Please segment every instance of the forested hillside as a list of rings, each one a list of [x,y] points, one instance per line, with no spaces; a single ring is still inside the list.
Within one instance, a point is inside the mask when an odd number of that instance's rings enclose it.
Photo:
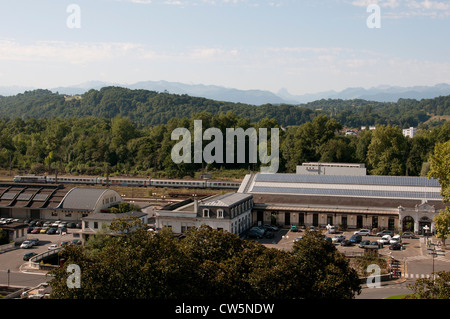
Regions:
[[[29,91],[15,96],[4,97],[0,96],[0,117],[13,119],[18,118],[49,118],[56,117],[61,118],[90,116],[112,118],[118,115],[127,117],[140,126],[166,124],[172,118],[192,117],[196,113],[205,112],[216,114],[224,113],[231,111],[238,116],[243,117],[255,122],[267,117],[275,120],[284,127],[299,125],[312,120],[316,115],[323,114],[335,118],[345,127],[359,128],[360,126],[381,124],[398,126],[402,128],[416,126],[426,121],[433,115],[450,115],[450,96],[418,101],[408,99],[400,100],[396,103],[384,103],[361,100],[321,100],[297,106],[291,105],[277,105],[267,104],[259,106],[238,103],[222,102],[202,98],[143,90],[133,90],[117,87],[106,87],[99,90],[92,90],[80,96],[69,97],[46,90]]]
[[[172,118],[165,124],[138,128],[129,118],[118,116],[111,119],[102,117],[81,117],[42,119],[0,119],[0,168],[13,170],[18,173],[54,173],[56,169],[62,174],[79,174],[104,175],[107,170],[112,174],[128,174],[144,176],[157,176],[178,177],[191,176],[203,168],[210,170],[238,169],[259,171],[259,164],[220,164],[175,164],[171,157],[171,150],[178,141],[171,141],[171,134],[174,129],[182,127],[188,128],[193,136],[193,120],[202,120],[203,130],[212,127],[218,128],[224,133],[226,128],[239,127],[245,129],[250,127],[267,129],[280,127],[276,120],[267,118],[254,122],[230,112],[216,115],[204,112],[195,115],[191,118]],[[381,125],[375,131],[367,130],[362,131],[359,136],[347,136],[339,132],[342,126],[337,120],[320,115],[302,125],[289,128],[285,131],[280,129],[280,165],[279,172],[295,172],[295,165],[310,161],[366,163],[369,174],[388,175],[422,175],[426,173],[428,159],[436,144],[450,140],[450,122],[431,129],[419,130],[419,134],[411,139],[403,136],[400,128]],[[211,142],[203,140],[203,148]]]
[[[426,173],[428,159],[436,143],[449,141],[450,137],[450,123],[422,124],[433,115],[449,115],[450,96],[427,100],[400,100],[396,103],[379,103],[361,100],[322,100],[300,106],[286,105],[270,105],[256,106],[215,101],[201,98],[142,90],[132,90],[115,87],[109,87],[98,90],[92,90],[81,96],[65,96],[45,90],[30,91],[11,97],[0,97],[0,168],[21,173],[54,173],[57,168],[60,173],[77,174],[126,174],[177,177],[192,175],[203,167],[210,170],[237,169],[259,171],[259,164],[204,163],[175,165],[171,157],[171,150],[178,141],[171,141],[172,130],[181,127],[188,128],[193,136],[193,120],[203,120],[203,130],[212,127],[218,128],[224,133],[226,128],[280,128],[280,163],[279,172],[295,172],[295,166],[309,161],[365,163],[370,174],[387,175],[418,175]],[[377,125],[377,131],[364,130],[357,136],[346,136],[342,129],[346,127],[360,127],[360,125]],[[419,134],[411,139],[403,136],[400,128],[419,125]],[[211,142],[203,141],[203,147]]]

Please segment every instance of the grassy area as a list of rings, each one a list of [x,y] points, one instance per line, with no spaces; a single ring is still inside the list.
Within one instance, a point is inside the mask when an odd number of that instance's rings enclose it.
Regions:
[[[245,176],[247,174],[251,173],[251,171],[244,169],[229,169],[225,170],[216,169],[205,172],[204,173],[207,174],[211,174],[211,179],[226,180],[242,180]],[[199,179],[203,173],[203,172],[197,172],[195,175],[195,179]]]
[[[442,120],[449,121],[450,121],[450,116],[448,115],[436,115],[438,116],[433,116],[424,123],[435,121],[437,120],[438,121]]]

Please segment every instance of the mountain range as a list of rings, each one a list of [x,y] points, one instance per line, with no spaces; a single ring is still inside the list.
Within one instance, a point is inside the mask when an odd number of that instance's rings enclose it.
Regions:
[[[185,94],[196,97],[202,97],[218,101],[251,104],[251,105],[274,104],[301,104],[315,101],[323,99],[340,99],[344,100],[357,99],[380,102],[396,102],[400,99],[413,99],[418,100],[450,95],[450,84],[443,83],[432,86],[420,86],[404,87],[384,85],[366,89],[361,87],[350,88],[340,91],[326,91],[312,94],[294,95],[290,93],[284,88],[275,93],[265,90],[243,90],[213,85],[195,84],[188,84],[176,82],[160,81],[144,81],[131,84],[125,84],[111,83],[96,81],[92,81],[72,86],[51,88],[50,90],[61,94],[74,95],[82,94],[92,89],[98,90],[103,87],[110,86],[117,86],[132,89],[140,89],[177,94]],[[7,96],[19,94],[36,88],[31,87],[11,86],[4,86],[0,88],[0,95]]]

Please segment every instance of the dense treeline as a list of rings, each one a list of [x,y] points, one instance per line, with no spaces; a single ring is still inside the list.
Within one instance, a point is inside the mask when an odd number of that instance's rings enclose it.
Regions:
[[[258,242],[243,240],[236,235],[225,231],[215,230],[205,225],[188,231],[185,238],[176,239],[167,227],[155,234],[150,234],[143,225],[135,221],[128,221],[117,219],[111,226],[109,231],[119,235],[106,237],[102,232],[90,237],[85,246],[68,247],[60,254],[66,261],[63,267],[52,271],[54,277],[51,282],[52,289],[51,298],[58,299],[117,299],[196,300],[229,300],[284,299],[288,300],[309,299],[353,299],[361,290],[357,273],[349,264],[346,257],[341,253],[319,233],[307,232],[303,240],[295,243],[292,252],[266,247]],[[67,283],[70,279],[68,265],[77,265],[80,269],[79,289],[71,289]]]
[[[17,118],[49,118],[56,117],[61,118],[90,116],[112,118],[118,115],[130,118],[133,122],[140,126],[167,124],[171,118],[192,117],[195,113],[205,112],[216,114],[224,113],[231,111],[242,117],[250,118],[255,122],[267,117],[275,119],[282,125],[298,125],[313,119],[319,112],[309,108],[286,105],[276,106],[269,104],[260,106],[256,106],[238,103],[223,102],[185,95],[180,95],[143,90],[133,90],[117,87],[106,87],[99,90],[91,90],[80,96],[68,97],[46,90],[29,91],[15,96],[5,97],[0,97],[0,117]]]
[[[412,99],[399,99],[396,103],[388,102],[383,103],[363,100],[359,99],[351,100],[340,100],[324,99],[303,105],[305,107],[316,110],[320,110],[326,114],[335,118],[346,127],[360,128],[360,126],[375,125],[395,125],[402,128],[415,127],[431,118],[431,116],[437,116],[450,115],[450,96],[446,96],[429,99],[423,99],[419,101]]]
[[[190,163],[175,164],[171,156],[172,147],[180,141],[171,140],[171,133],[177,128],[188,128],[193,139],[194,120],[202,120],[203,131],[211,127],[218,128],[224,133],[226,128],[267,128],[270,134],[270,128],[280,128],[276,120],[267,118],[254,122],[230,112],[218,114],[202,113],[194,114],[192,118],[171,118],[166,124],[138,127],[127,117],[117,116],[113,118],[96,117],[37,119],[0,119],[0,167],[6,170],[11,169],[20,173],[54,173],[57,169],[60,174],[82,174],[105,175],[108,170],[110,174],[127,174],[147,176],[162,176],[175,177],[192,176],[201,169],[213,170],[236,169],[259,171],[259,163],[249,165],[248,157],[245,163]],[[426,173],[428,159],[437,143],[450,140],[450,122],[430,129],[423,129],[412,139],[403,136],[400,127],[379,125],[376,130],[365,130],[360,132],[359,136],[347,136],[340,132],[342,125],[336,119],[321,115],[299,126],[291,127],[286,130],[280,129],[279,152],[280,161],[279,172],[295,172],[295,166],[308,161],[365,163],[370,174],[389,175],[422,175]],[[212,141],[203,140],[203,148]]]
[[[216,114],[224,113],[231,111],[241,117],[248,118],[256,122],[264,118],[274,119],[282,126],[297,126],[312,120],[316,116],[322,114],[335,118],[345,127],[358,128],[365,125],[394,125],[404,128],[412,126],[417,126],[433,116],[450,115],[450,96],[427,99],[419,101],[411,99],[401,99],[396,103],[385,103],[361,100],[321,100],[301,105],[276,105],[268,104],[259,106],[237,103],[216,101],[204,98],[142,90],[134,90],[117,87],[106,87],[99,90],[91,90],[80,96],[71,97],[45,90],[28,91],[22,94],[6,97],[0,96],[0,117],[17,118],[49,118],[56,117],[61,118],[90,116],[112,118],[118,115],[130,118],[136,124],[142,126],[165,124],[172,118],[192,117],[196,113],[205,112]]]

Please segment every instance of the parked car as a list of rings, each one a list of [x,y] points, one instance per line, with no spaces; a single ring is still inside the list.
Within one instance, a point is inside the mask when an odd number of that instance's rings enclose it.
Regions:
[[[76,223],[72,222],[70,222],[67,224],[67,228],[76,228]]]
[[[371,235],[371,231],[368,229],[361,229],[359,230],[354,232],[355,235],[369,236]]]
[[[393,238],[389,235],[386,235],[382,236],[382,238],[377,241],[380,243],[385,244],[389,244],[389,241]]]
[[[31,233],[34,228],[35,227],[28,227],[27,229],[27,233]]]
[[[384,230],[382,231],[377,233],[376,236],[383,237],[381,236],[387,235],[394,236],[394,232],[389,230]]]
[[[273,238],[274,236],[273,232],[271,231],[266,231],[266,233],[264,235],[265,238]]]
[[[394,236],[390,239],[389,244],[397,243],[401,243],[402,241],[400,235],[396,235]]]
[[[350,242],[355,243],[360,243],[362,240],[362,236],[357,234],[355,235],[353,235],[349,240]]]
[[[390,250],[401,250],[402,248],[402,244],[398,242],[394,242],[390,244],[389,247]]]
[[[42,228],[43,227],[34,227],[34,228],[31,232],[32,234],[36,234],[40,233],[40,232]]]
[[[53,244],[49,246],[48,249],[48,250],[52,250],[57,248],[59,247],[55,244]]]
[[[50,228],[51,227],[43,227],[40,231],[41,234],[45,234]]]
[[[248,234],[247,232],[247,237],[250,238],[254,238],[259,239],[263,237],[264,235],[265,234],[261,232],[256,230],[249,230]]]
[[[47,232],[47,234],[53,235],[51,234],[56,234],[57,230],[57,228],[53,227],[51,227]]]
[[[67,228],[68,222],[61,222],[58,224],[58,228]]]
[[[376,247],[381,248],[381,244],[377,241],[371,241],[370,244],[369,244],[365,247],[369,248],[373,248]]]
[[[252,238],[261,238],[265,235],[266,231],[265,229],[255,226],[250,229],[247,235],[247,237]]]
[[[343,235],[336,235],[332,238],[332,242],[337,243],[339,243],[346,239],[347,238]]]
[[[71,243],[71,245],[75,245],[75,246],[83,244],[82,243],[80,239],[73,239]]]
[[[55,230],[56,234],[60,234],[66,232],[67,232],[67,228],[65,227],[59,227],[54,229],[57,229]]]
[[[317,231],[315,227],[313,226],[311,226],[307,229],[309,229],[309,231],[313,232]]]
[[[335,234],[336,232],[336,227],[334,226],[329,226],[327,230],[328,234]]]
[[[24,253],[23,260],[25,261],[29,261],[32,257],[37,255],[38,254],[34,252],[30,252],[25,254]]]
[[[53,222],[53,224],[52,222],[50,226],[54,227],[58,227],[58,225],[62,222],[58,220],[56,221]]]
[[[48,222],[44,222],[42,226],[43,227],[49,227],[53,224],[51,222],[47,221]]]
[[[329,241],[328,242],[332,243],[332,238],[330,237],[326,236],[324,237],[325,241]]]
[[[277,231],[279,230],[277,226],[273,225],[269,225],[268,224],[264,225],[264,227],[265,228],[271,231]]]
[[[299,241],[303,239],[303,236],[299,236],[295,238],[294,242]]]
[[[299,228],[297,226],[293,225],[290,227],[290,231],[294,232],[298,232],[299,230]]]
[[[360,248],[364,248],[366,245],[370,245],[370,241],[368,240],[363,240],[359,243],[358,247]]]
[[[405,232],[400,236],[403,238],[409,238],[413,239],[417,238],[413,232]]]
[[[27,240],[27,241],[22,242],[22,245],[21,243],[20,248],[27,249],[32,247],[33,245],[33,243],[32,242]]]
[[[344,240],[342,241],[341,242],[341,246],[352,246],[353,244],[354,243],[349,240]]]
[[[33,238],[28,240],[32,243],[33,246],[35,246],[39,245],[39,241],[40,242],[38,238]]]
[[[62,241],[60,244],[61,247],[65,246],[70,244],[70,241]]]

